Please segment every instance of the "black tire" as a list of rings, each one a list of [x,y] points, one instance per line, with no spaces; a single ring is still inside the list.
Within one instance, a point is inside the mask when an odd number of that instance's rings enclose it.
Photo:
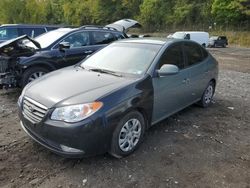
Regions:
[[[33,67],[29,68],[23,73],[22,78],[20,84],[20,85],[23,89],[29,82],[31,82],[30,78],[32,78],[30,77],[36,73],[39,73],[40,72],[44,74],[49,73],[47,72],[51,72],[46,68],[42,67]]]
[[[199,105],[204,108],[209,107],[207,106],[211,105],[215,90],[215,85],[214,81],[210,81],[205,90],[203,93],[201,100],[198,102],[198,106]],[[208,100],[209,97],[207,96],[208,92],[211,92],[211,98]],[[212,87],[212,92],[211,90]]]
[[[137,111],[132,111],[128,113],[119,121],[119,122],[114,132],[113,133],[110,150],[109,152],[113,157],[117,158],[121,158],[129,155],[135,151],[141,143],[143,139],[145,131],[145,120],[142,114]],[[122,149],[121,148],[119,142],[121,137],[127,137],[127,133],[126,136],[123,133],[122,135],[122,130],[124,130],[123,128],[127,122],[131,122],[134,118],[135,121],[135,119],[139,121],[141,126],[141,132],[137,142],[131,150],[125,151]],[[132,140],[131,137],[130,139]],[[124,139],[125,141],[125,138]],[[126,147],[126,144],[125,145]]]

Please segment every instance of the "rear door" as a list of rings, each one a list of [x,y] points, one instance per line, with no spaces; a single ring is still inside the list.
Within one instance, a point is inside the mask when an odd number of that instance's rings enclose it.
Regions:
[[[104,31],[91,31],[90,34],[93,47],[92,46],[93,52],[102,48],[106,46],[112,42],[116,40],[117,40],[115,34],[114,36],[112,32]]]
[[[202,95],[205,88],[208,83],[208,69],[207,65],[208,61],[208,57],[207,59],[208,54],[203,54],[203,49],[205,53],[205,51],[201,46],[195,43],[191,42],[184,42],[184,43],[183,47],[186,61],[186,72],[187,70],[189,75],[188,77],[189,86],[189,91],[188,96],[192,98],[191,102],[194,102],[201,98]]]

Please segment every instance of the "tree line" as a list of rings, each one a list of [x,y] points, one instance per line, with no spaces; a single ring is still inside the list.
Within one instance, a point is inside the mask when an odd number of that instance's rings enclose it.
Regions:
[[[0,24],[13,23],[47,24],[58,24],[79,26],[86,24],[99,24],[103,25],[124,18],[130,18],[135,19],[142,23],[143,27],[146,31],[152,31],[163,30],[167,28],[173,28],[195,26],[201,26],[220,27],[227,26],[234,27],[240,24],[248,29],[250,26],[250,0],[0,0]]]

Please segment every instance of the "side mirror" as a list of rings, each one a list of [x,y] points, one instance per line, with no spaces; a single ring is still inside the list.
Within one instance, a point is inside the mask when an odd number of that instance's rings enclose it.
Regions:
[[[190,40],[190,34],[186,34],[184,38],[184,39],[189,40]]]
[[[179,72],[179,68],[175,65],[169,64],[165,64],[158,70],[157,71],[159,77],[164,77],[164,76],[177,74]]]
[[[59,45],[59,49],[60,51],[64,51],[65,49],[69,49],[70,47],[70,43],[68,42],[61,42]]]

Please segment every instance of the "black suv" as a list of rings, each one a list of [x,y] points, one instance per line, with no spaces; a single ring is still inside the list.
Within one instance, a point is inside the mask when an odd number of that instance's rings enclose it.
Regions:
[[[15,86],[23,87],[30,82],[39,77],[51,71],[68,66],[76,64],[87,56],[98,50],[113,41],[121,39],[127,38],[126,34],[114,28],[109,27],[91,26],[84,26],[79,28],[62,28],[48,32],[33,39],[27,36],[22,36],[5,42],[0,44],[0,85],[7,87],[17,87]]]
[[[42,25],[37,25],[19,24],[6,24],[0,26],[0,43],[11,39],[16,38],[23,35],[26,35],[33,38],[38,36],[46,32],[56,29],[57,29],[61,26]]]
[[[213,36],[209,38],[209,42],[208,47],[223,47],[225,48],[228,44],[228,40],[226,36]]]

